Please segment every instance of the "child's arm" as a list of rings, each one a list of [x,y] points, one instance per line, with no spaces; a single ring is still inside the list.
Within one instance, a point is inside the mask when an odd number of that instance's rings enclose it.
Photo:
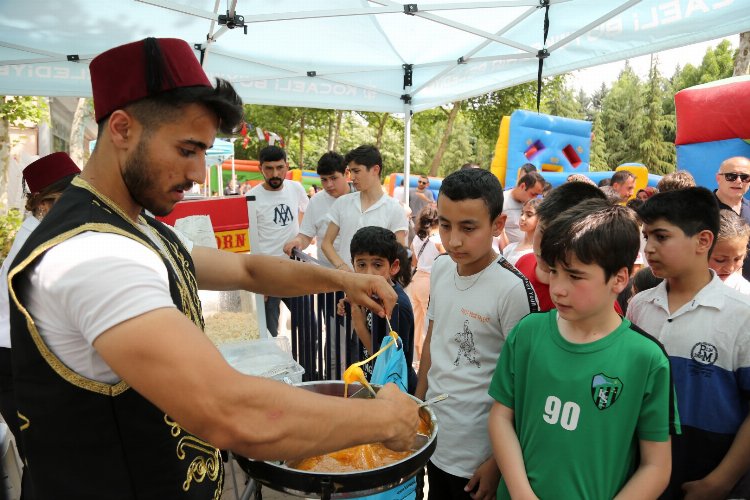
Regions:
[[[352,305],[351,308],[352,326],[359,339],[366,349],[368,353],[373,354],[372,345],[372,336],[366,324],[366,313],[360,306]]]
[[[495,460],[504,479],[511,498],[516,499],[533,499],[537,498],[530,485],[526,471],[521,448],[514,426],[514,410],[496,401],[492,406],[488,420],[489,433]]]
[[[431,365],[430,346],[433,327],[433,322],[431,319],[428,324],[428,329],[423,344],[418,375],[418,380],[414,395],[418,398],[424,400],[427,389],[427,375]]]
[[[682,487],[686,494],[685,500],[705,498],[725,498],[734,486],[750,468],[750,414],[740,427],[729,450],[717,467],[706,476],[700,480],[684,483]]]
[[[464,489],[474,500],[494,500],[500,478],[500,473],[495,457],[491,456],[478,467]]]
[[[349,270],[349,265],[343,261],[343,260],[334,249],[333,244],[340,231],[339,226],[333,222],[330,222],[327,228],[325,235],[321,244],[321,249],[328,260],[336,269],[345,270]]]
[[[663,493],[669,483],[671,471],[671,441],[659,442],[639,439],[640,461],[639,466],[635,473],[628,481],[616,496],[617,500],[633,499],[637,500],[646,499],[656,499]]]

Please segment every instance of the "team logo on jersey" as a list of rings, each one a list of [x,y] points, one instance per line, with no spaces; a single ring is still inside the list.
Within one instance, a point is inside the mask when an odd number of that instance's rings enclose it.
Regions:
[[[278,225],[285,226],[294,221],[294,217],[291,208],[287,205],[282,203],[274,207],[274,213],[273,222]]]
[[[695,361],[703,365],[711,365],[715,364],[718,358],[718,349],[714,345],[704,342],[699,342],[694,345],[691,350],[691,358]]]
[[[454,341],[459,344],[458,352],[453,366],[459,366],[460,359],[463,357],[471,364],[475,365],[478,368],[482,366],[478,358],[478,352],[475,345],[472,332],[469,327],[469,320],[464,320],[463,331],[455,334],[454,337]]]
[[[604,410],[612,406],[618,398],[623,389],[623,382],[618,378],[609,377],[601,372],[593,377],[592,381],[591,392],[594,403],[599,410]]]

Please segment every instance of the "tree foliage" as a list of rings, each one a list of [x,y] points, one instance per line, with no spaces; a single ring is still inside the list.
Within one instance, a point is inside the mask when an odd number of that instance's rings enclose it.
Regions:
[[[653,58],[649,75],[649,79],[646,83],[644,95],[644,112],[642,116],[642,138],[639,145],[640,161],[647,166],[650,172],[661,174],[666,174],[675,170],[675,149],[674,144],[665,140],[663,133],[673,131],[675,122],[674,116],[665,114],[662,103],[667,92],[665,88],[666,82],[660,75],[655,58]]]

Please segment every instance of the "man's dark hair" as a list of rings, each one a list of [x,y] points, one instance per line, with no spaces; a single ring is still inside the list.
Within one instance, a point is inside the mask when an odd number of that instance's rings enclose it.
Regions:
[[[344,159],[344,163],[348,166],[350,162],[365,166],[369,170],[376,165],[380,165],[380,178],[383,174],[383,170],[382,157],[378,149],[372,145],[361,145],[347,153]]]
[[[453,201],[460,201],[474,199],[482,199],[487,207],[491,223],[502,213],[504,199],[501,185],[497,177],[488,171],[481,169],[467,169],[453,172],[443,180],[439,191],[438,204],[442,195]]]
[[[284,149],[274,145],[272,146],[267,146],[261,149],[259,153],[259,162],[261,165],[266,162],[269,162],[282,160],[287,161],[287,155]]]
[[[646,224],[651,224],[660,219],[680,228],[686,236],[692,236],[704,230],[713,232],[715,245],[719,233],[720,225],[720,215],[718,203],[713,193],[704,187],[692,187],[658,193],[648,199],[638,211],[639,218]]]
[[[123,108],[135,117],[143,126],[147,132],[156,130],[165,123],[177,120],[185,106],[192,104],[200,104],[211,110],[219,118],[219,131],[225,134],[230,134],[238,129],[243,120],[243,113],[242,100],[228,81],[216,78],[216,87],[197,86],[176,88],[153,96],[144,98],[129,104]],[[106,115],[97,124],[100,138],[103,133],[110,115]]]
[[[344,174],[346,173],[346,165],[344,162],[344,157],[339,153],[332,151],[328,151],[321,156],[317,164],[317,171],[318,175],[331,175],[336,173],[336,172]]]
[[[519,169],[519,171],[523,171],[523,175],[533,172],[535,172],[538,170],[536,166],[534,164],[530,163],[524,163]]]
[[[616,184],[621,184],[630,178],[635,178],[635,176],[632,172],[625,170],[620,170],[615,172],[612,176],[610,180],[610,185]]]
[[[481,168],[481,166],[475,163],[469,162],[468,162],[464,164],[459,168],[462,170],[470,169]]]
[[[517,187],[524,185],[526,189],[528,189],[534,186],[538,183],[544,187],[545,180],[542,175],[535,171],[531,172],[527,173],[520,177],[517,183]]]
[[[542,202],[537,208],[537,213],[538,219],[542,224],[546,226],[559,214],[585,200],[592,199],[606,200],[604,193],[597,187],[587,183],[575,182],[565,183],[551,190],[545,197]]]
[[[577,204],[557,216],[545,230],[541,242],[541,257],[551,267],[561,264],[567,266],[573,256],[585,264],[595,264],[603,269],[606,281],[624,267],[630,273],[640,248],[639,226],[633,211],[625,207],[612,205],[605,200],[597,199],[590,199]]]
[[[603,178],[598,182],[597,186],[601,188],[602,187],[610,186],[611,184],[611,179],[607,178]]]

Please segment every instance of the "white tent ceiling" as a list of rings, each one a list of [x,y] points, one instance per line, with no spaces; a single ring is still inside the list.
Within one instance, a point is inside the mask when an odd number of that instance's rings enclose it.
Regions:
[[[182,38],[202,50],[207,74],[229,79],[248,103],[397,112],[416,111],[536,79],[538,66],[537,52],[543,48],[544,9],[538,0],[461,1],[435,0],[407,5],[385,0],[0,0],[0,95],[91,96],[88,69],[89,59],[108,48],[149,36]],[[552,75],[750,30],[749,0],[549,0],[549,33],[546,46],[550,54],[544,61],[544,75]],[[218,19],[228,11],[244,18],[247,35],[241,26],[231,30]],[[405,65],[412,65],[412,83],[405,86]]]

